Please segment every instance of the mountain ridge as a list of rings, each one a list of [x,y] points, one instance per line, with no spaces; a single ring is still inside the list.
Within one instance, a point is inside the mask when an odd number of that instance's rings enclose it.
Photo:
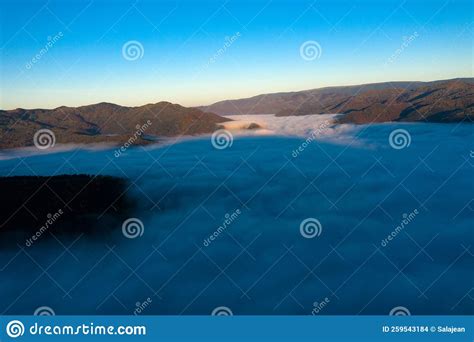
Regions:
[[[394,121],[421,121],[419,117],[405,115],[411,108],[417,112],[417,106],[428,107],[431,100],[432,112],[421,113],[421,117],[427,119],[428,122],[447,122],[472,121],[472,108],[474,101],[474,78],[456,78],[456,79],[425,82],[414,81],[388,82],[357,85],[328,87],[292,92],[286,92],[263,94],[248,98],[220,101],[208,106],[197,107],[203,110],[214,112],[221,115],[258,114],[274,114],[280,116],[334,113],[347,114],[340,122],[364,123]],[[461,100],[454,94],[447,92],[452,97],[440,100],[434,96],[429,96],[442,89],[459,88],[460,84],[464,89],[463,99]],[[417,100],[425,98],[422,103],[411,104],[409,98]],[[406,94],[417,94],[418,99],[414,96],[402,97]],[[380,114],[388,109],[390,115]],[[442,104],[439,108],[433,106]]]
[[[338,123],[364,124],[378,122],[474,122],[474,77],[426,82],[388,82],[349,86],[326,87],[302,91],[265,94],[243,99],[221,101],[209,106],[198,107],[185,107],[165,101],[138,106],[130,107],[104,102],[76,107],[61,106],[53,109],[26,109],[0,110],[0,149],[34,146],[34,135],[41,129],[48,129],[53,131],[56,143],[102,143],[125,144],[134,136],[134,144],[143,145],[155,142],[161,138],[188,135],[209,134],[220,128],[222,123],[231,120],[220,115],[241,114],[274,114],[278,116],[288,116],[335,113],[344,114],[338,119]]]
[[[13,148],[30,146],[34,145],[33,138],[38,129],[48,129],[54,132],[56,143],[93,143],[104,142],[118,144],[122,144],[128,141],[137,131],[141,127],[147,128],[137,136],[136,144],[142,145],[150,143],[154,141],[145,137],[172,137],[182,135],[193,135],[210,133],[218,128],[218,124],[229,120],[213,113],[205,112],[195,108],[189,108],[163,101],[157,103],[134,107],[127,107],[105,102],[77,107],[70,107],[62,106],[52,109],[27,109],[19,108],[12,110],[0,110],[0,148]]]

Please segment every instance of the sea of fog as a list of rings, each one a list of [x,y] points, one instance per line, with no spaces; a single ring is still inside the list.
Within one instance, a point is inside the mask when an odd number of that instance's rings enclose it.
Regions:
[[[46,235],[31,247],[15,246],[0,251],[0,312],[7,314],[31,314],[39,307],[46,306],[61,314],[211,314],[215,309],[236,314],[388,314],[392,309],[409,311],[412,315],[433,314],[474,314],[473,150],[474,126],[467,124],[381,124],[366,126],[332,126],[329,117],[266,118],[241,118],[254,122],[260,120],[261,129],[241,135],[239,124],[227,128],[234,132],[232,143],[224,149],[215,148],[210,137],[195,138],[158,146],[130,148],[117,158],[113,148],[85,149],[72,147],[39,155],[24,151],[5,154],[0,162],[0,175],[104,174],[128,178],[131,184],[127,193],[137,204],[133,217],[143,221],[143,235],[132,239],[125,236],[119,224],[109,238],[74,236],[58,240]],[[391,132],[404,133],[390,140]]]

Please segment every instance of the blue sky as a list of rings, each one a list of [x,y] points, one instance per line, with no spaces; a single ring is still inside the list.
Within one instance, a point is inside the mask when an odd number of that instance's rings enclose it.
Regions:
[[[105,101],[126,105],[139,105],[165,100],[188,106],[207,104],[220,100],[245,97],[270,92],[299,90],[327,86],[401,80],[431,80],[473,76],[473,14],[472,1],[466,0],[355,0],[286,1],[282,0],[226,1],[112,1],[99,0],[73,1],[2,1],[0,5],[0,73],[1,79],[0,108],[52,108],[62,105],[77,106]],[[130,41],[138,41],[144,49],[137,60],[124,59],[123,46]],[[315,41],[321,46],[317,58],[310,60],[302,58],[300,48],[306,41]],[[49,41],[48,51],[43,52]]]

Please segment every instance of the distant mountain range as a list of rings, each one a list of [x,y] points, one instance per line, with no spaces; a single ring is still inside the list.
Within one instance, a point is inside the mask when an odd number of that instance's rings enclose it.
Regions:
[[[256,114],[274,114],[281,116],[338,113],[344,115],[339,122],[361,124],[373,122],[402,121],[447,122],[472,122],[474,118],[474,78],[464,78],[443,81],[423,82],[392,82],[340,87],[331,87],[294,92],[265,94],[243,99],[222,101],[208,106],[199,107],[200,109],[223,115]]]
[[[159,138],[210,133],[221,127],[220,123],[231,120],[220,115],[253,114],[275,114],[279,116],[338,113],[343,115],[338,122],[360,124],[376,122],[406,121],[433,122],[474,122],[474,78],[465,78],[444,81],[424,82],[393,82],[341,87],[331,87],[295,92],[266,94],[244,99],[223,101],[207,106],[196,108],[188,108],[167,102],[162,102],[136,107],[127,107],[109,103],[102,103],[78,107],[60,107],[53,109],[28,109],[0,110],[0,148],[11,148],[32,146],[35,133],[40,129],[48,129],[54,132],[56,143],[94,143],[105,142],[117,144],[124,144],[134,137],[133,144],[141,145],[156,142]]]
[[[49,129],[54,133],[57,143],[88,143],[107,142],[119,144],[127,142],[131,137],[136,136],[137,140],[133,144],[147,144],[160,137],[170,137],[182,135],[193,135],[213,132],[219,126],[216,124],[230,120],[212,113],[204,112],[196,108],[188,108],[167,102],[160,102],[137,107],[126,107],[108,103],[102,103],[78,107],[61,107],[49,110],[45,109],[30,109],[0,110],[0,148],[12,148],[29,146],[33,145],[34,134],[40,129]],[[141,134],[135,135],[139,128]]]

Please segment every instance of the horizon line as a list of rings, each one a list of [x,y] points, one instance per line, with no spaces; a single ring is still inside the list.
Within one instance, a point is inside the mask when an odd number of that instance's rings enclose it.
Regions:
[[[139,107],[156,104],[164,102],[175,105],[179,105],[185,108],[198,108],[209,107],[218,103],[229,101],[235,101],[254,98],[256,97],[277,94],[288,94],[309,91],[334,88],[353,87],[381,84],[398,83],[412,83],[410,84],[421,83],[448,82],[450,81],[474,79],[474,76],[462,76],[446,79],[438,79],[426,81],[404,80],[397,80],[377,82],[363,83],[356,84],[332,85],[313,88],[309,88],[297,90],[260,93],[255,95],[245,97],[224,99],[205,105],[185,106],[180,103],[174,102],[164,99],[157,102],[151,102],[139,105],[124,105],[104,100],[99,102],[82,104],[73,106],[69,105],[63,105],[55,107],[41,107],[31,108],[19,107],[8,109],[0,108],[3,111],[26,110],[55,110],[62,107],[73,108],[77,108],[102,104],[110,104],[130,108]]]

